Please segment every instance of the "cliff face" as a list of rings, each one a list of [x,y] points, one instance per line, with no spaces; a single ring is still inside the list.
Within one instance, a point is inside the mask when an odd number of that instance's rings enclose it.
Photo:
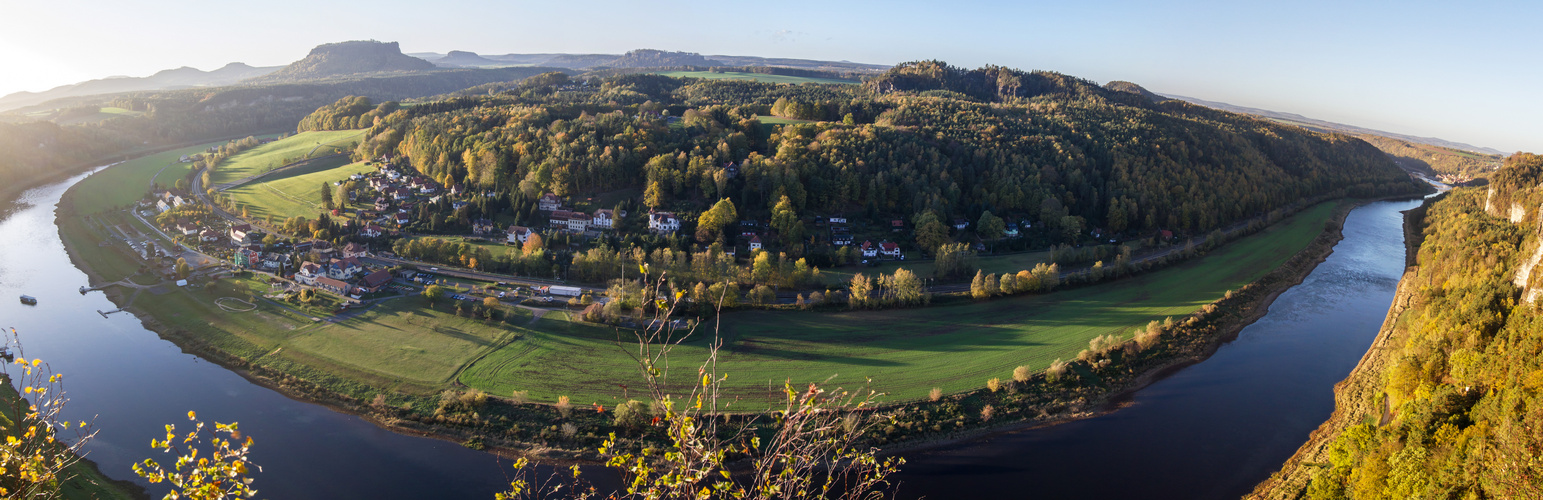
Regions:
[[[1543,156],[1517,155],[1494,177],[1493,188],[1456,190],[1410,214],[1410,228],[1420,234],[1417,264],[1406,272],[1378,339],[1349,377],[1336,386],[1336,410],[1276,475],[1259,485],[1249,498],[1270,499],[1419,498],[1543,498],[1543,356],[1543,313],[1535,303],[1540,297],[1543,227],[1538,227],[1543,199]]]
[[[1507,160],[1505,167],[1496,174],[1486,193],[1484,208],[1485,213],[1498,218],[1504,218],[1515,224],[1524,224],[1532,226],[1537,237],[1530,239],[1523,247],[1526,258],[1520,262],[1512,283],[1521,290],[1520,301],[1525,304],[1534,304],[1543,294],[1543,279],[1535,280],[1539,263],[1543,261],[1543,157],[1527,154],[1517,154]]]
[[[312,79],[348,74],[390,71],[419,71],[436,69],[435,65],[425,60],[403,54],[397,42],[381,42],[373,41],[354,41],[326,44],[315,47],[306,57],[262,78],[266,81]]]

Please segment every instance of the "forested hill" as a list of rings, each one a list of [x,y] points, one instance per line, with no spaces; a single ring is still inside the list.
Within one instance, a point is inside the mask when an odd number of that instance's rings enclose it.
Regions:
[[[766,218],[784,195],[799,215],[843,214],[878,221],[976,219],[986,212],[1020,215],[1069,240],[1092,229],[1131,234],[1161,230],[1203,233],[1285,205],[1319,195],[1412,193],[1423,189],[1374,147],[1349,136],[1318,133],[1174,101],[1157,104],[1138,94],[1113,91],[1067,75],[992,67],[968,71],[937,62],[903,64],[863,85],[782,85],[739,80],[686,80],[639,74],[611,77],[592,85],[568,82],[565,77],[540,78],[495,96],[467,97],[395,111],[373,125],[358,155],[407,154],[416,170],[446,184],[464,183],[529,201],[546,192],[575,197],[631,187],[642,192],[641,206],[696,214],[724,196],[733,200],[742,216]],[[358,123],[336,115],[309,122]],[[377,109],[360,104],[350,108],[362,113]]]
[[[396,100],[435,95],[493,82],[515,81],[549,68],[502,68],[498,69],[461,69],[399,75],[380,75],[313,82],[126,93],[92,98],[85,104],[123,108],[137,113],[94,123],[63,126],[48,122],[0,123],[0,177],[8,187],[23,187],[83,168],[94,162],[121,159],[121,155],[168,145],[202,142],[257,133],[291,131],[297,122],[317,108],[349,95],[360,95],[382,100]],[[0,189],[0,194],[10,194],[8,189]]]
[[[1340,401],[1341,411],[1348,407],[1374,408],[1366,420],[1339,430],[1327,449],[1328,462],[1287,469],[1277,482],[1289,486],[1267,492],[1269,498],[1337,499],[1352,498],[1446,498],[1543,499],[1543,381],[1543,314],[1532,300],[1541,280],[1535,276],[1540,253],[1538,200],[1543,179],[1543,157],[1517,153],[1496,175],[1506,202],[1482,188],[1461,189],[1434,203],[1417,225],[1425,237],[1418,253],[1418,268],[1407,275],[1400,289],[1408,291],[1408,305],[1364,364],[1375,371],[1348,381],[1367,401]],[[1518,218],[1502,207],[1529,202]],[[1485,205],[1502,208],[1498,213]]]

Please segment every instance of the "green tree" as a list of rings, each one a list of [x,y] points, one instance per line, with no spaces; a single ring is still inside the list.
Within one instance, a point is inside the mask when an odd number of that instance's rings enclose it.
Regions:
[[[321,199],[323,208],[327,210],[331,210],[334,208],[333,191],[331,186],[327,182],[323,181],[320,186],[319,194]]]
[[[446,296],[445,290],[440,285],[430,285],[425,287],[421,294],[428,302],[432,307]]]
[[[184,258],[179,257],[175,263],[174,272],[178,279],[185,279],[191,274],[191,267]]]
[[[737,210],[729,199],[725,198],[720,200],[710,209],[702,213],[698,220],[696,235],[697,241],[705,244],[719,240],[724,226],[738,220]]]
[[[952,241],[948,235],[948,228],[942,221],[940,216],[934,211],[929,210],[918,214],[913,220],[916,242],[922,249],[930,254],[935,254],[937,249],[941,246]]]
[[[1001,238],[1005,230],[1005,224],[1003,219],[994,215],[989,211],[984,211],[976,224],[976,232],[984,239],[996,239]]]
[[[801,241],[804,234],[804,224],[795,211],[793,203],[786,195],[782,195],[772,210],[771,227],[777,231],[782,241],[786,243],[792,243]]]

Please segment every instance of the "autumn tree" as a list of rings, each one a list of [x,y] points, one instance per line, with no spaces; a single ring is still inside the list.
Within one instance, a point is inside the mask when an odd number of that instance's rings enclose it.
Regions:
[[[710,209],[702,213],[698,220],[696,235],[697,241],[704,244],[717,241],[721,238],[723,227],[738,220],[738,215],[733,203],[729,199],[725,198],[720,200]]]
[[[786,195],[782,195],[772,210],[771,227],[777,231],[783,242],[790,243],[801,241],[804,234],[804,224],[797,214],[791,201]]]

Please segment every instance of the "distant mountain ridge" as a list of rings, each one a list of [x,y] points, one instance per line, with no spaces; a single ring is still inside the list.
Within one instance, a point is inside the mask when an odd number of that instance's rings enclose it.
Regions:
[[[213,71],[204,71],[190,67],[163,70],[146,77],[113,77],[60,86],[43,92],[17,92],[0,98],[0,112],[33,105],[56,99],[91,95],[153,90],[170,90],[190,87],[231,85],[246,79],[257,77],[277,71],[280,67],[255,67],[239,62],[234,62]]]
[[[1383,131],[1311,118],[1296,114],[1247,107],[1171,94],[1160,94],[1160,95],[1230,112],[1255,115],[1294,123],[1310,129],[1346,133],[1356,135],[1373,135],[1392,138],[1408,142],[1468,151],[1489,155],[1506,155],[1510,153],[1487,147],[1482,147],[1438,138],[1414,136]]]
[[[312,49],[306,57],[270,74],[260,77],[257,81],[288,81],[324,78],[334,76],[363,73],[401,71],[423,71],[436,69],[435,65],[428,61],[402,54],[398,42],[382,42],[369,40],[340,42],[320,45]]]
[[[470,61],[481,67],[506,65],[536,65],[574,69],[644,67],[674,67],[693,66],[702,67],[725,66],[765,66],[841,72],[881,72],[888,69],[890,65],[858,63],[847,61],[826,61],[785,58],[770,58],[751,56],[705,55],[688,52],[677,52],[649,49],[637,49],[624,54],[583,54],[549,53],[486,55],[457,50],[446,54],[431,52],[418,52],[406,54],[445,67],[459,67]]]

